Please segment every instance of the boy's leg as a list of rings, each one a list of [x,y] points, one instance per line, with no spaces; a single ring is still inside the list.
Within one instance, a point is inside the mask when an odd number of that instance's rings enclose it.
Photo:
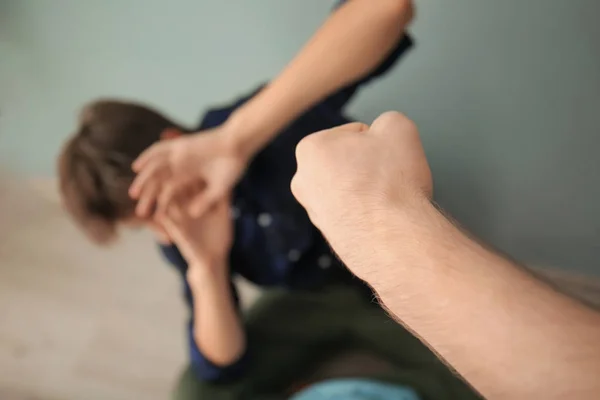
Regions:
[[[349,325],[352,320],[352,308],[347,306],[349,298],[356,297],[354,292],[344,287],[334,287],[317,293],[291,292],[276,290],[266,293],[250,310],[246,318],[246,329],[251,358],[244,376],[235,382],[220,385],[200,382],[189,369],[184,372],[177,387],[174,399],[178,400],[219,399],[260,399],[288,392],[297,384],[302,383],[302,377],[309,374],[319,363],[344,347],[349,338]]]
[[[350,347],[364,350],[376,354],[391,366],[387,371],[372,377],[412,387],[426,400],[480,399],[475,393],[438,360],[434,354],[416,338],[393,320],[381,309],[370,304],[361,293],[353,288],[341,286],[328,289],[320,293],[310,293],[275,291],[267,294],[252,308],[247,318],[247,329],[252,358],[246,375],[234,384],[214,385],[198,382],[189,370],[183,376],[175,398],[179,400],[219,399],[279,399],[296,384],[303,382],[303,377],[311,374],[321,362],[331,358],[334,354]]]

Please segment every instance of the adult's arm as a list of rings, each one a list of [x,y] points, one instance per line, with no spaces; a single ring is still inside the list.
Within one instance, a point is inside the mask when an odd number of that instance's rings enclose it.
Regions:
[[[586,399],[597,398],[600,388],[600,314],[548,286],[511,261],[484,247],[457,228],[424,198],[408,206],[402,205],[382,212],[381,221],[387,221],[388,226],[375,235],[366,234],[365,248],[371,248],[369,260],[349,259],[349,264],[366,262],[379,267],[367,277],[384,304],[395,318],[413,331],[483,395],[491,399],[571,398]]]
[[[312,220],[322,231],[340,257],[355,274],[372,285],[391,314],[418,336],[487,399],[560,399],[565,398],[596,399],[600,390],[600,314],[537,280],[518,265],[483,246],[459,229],[431,204],[432,178],[416,127],[410,120],[398,113],[385,113],[369,127],[363,124],[353,124],[318,133],[303,140],[297,147],[298,171],[292,183],[293,192],[307,210]]]

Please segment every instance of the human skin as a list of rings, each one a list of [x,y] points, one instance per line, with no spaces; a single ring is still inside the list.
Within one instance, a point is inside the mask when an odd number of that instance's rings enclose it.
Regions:
[[[566,398],[597,399],[600,388],[600,313],[562,294],[535,278],[520,266],[480,244],[452,222],[431,203],[432,184],[431,173],[414,123],[400,113],[385,113],[370,126],[353,124],[317,133],[304,139],[297,147],[298,170],[291,185],[294,194],[307,210],[312,221],[322,232],[349,269],[372,286],[391,315],[414,333],[487,399],[561,399]]]

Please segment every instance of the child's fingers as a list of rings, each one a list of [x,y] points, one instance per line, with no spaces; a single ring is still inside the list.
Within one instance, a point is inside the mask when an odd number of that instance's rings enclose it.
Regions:
[[[165,171],[165,167],[161,160],[155,160],[154,162],[149,164],[136,176],[129,189],[129,195],[134,199],[139,197],[145,185],[149,182],[160,177],[160,175],[166,176]]]
[[[179,224],[175,220],[172,209],[167,212],[157,215],[155,219],[156,223],[155,224],[158,229],[158,233],[161,234],[161,231],[172,241],[176,243],[180,240],[181,236]]]
[[[163,225],[157,221],[152,223],[152,229],[156,235],[160,243],[165,245],[169,245],[173,243],[173,240]]]
[[[164,211],[156,212],[154,218],[156,223],[161,226],[171,239],[176,243],[181,240],[183,231],[187,222],[183,215],[180,208],[175,204],[171,204]]]
[[[170,206],[171,203],[177,203],[181,208],[187,210],[189,213],[189,205],[195,196],[199,194],[204,189],[205,185],[202,181],[196,180],[187,182],[181,181],[172,181],[167,183],[164,187],[159,196],[158,203],[158,207],[161,209],[165,209]]]
[[[139,172],[144,169],[147,164],[153,159],[160,156],[163,156],[166,151],[165,147],[165,143],[158,142],[150,146],[137,157],[132,164],[132,168],[135,172]]]
[[[195,195],[195,196],[189,205],[189,211],[192,216],[197,217],[201,216],[212,206],[220,199],[220,192],[217,191],[208,187],[207,189]]]
[[[176,198],[181,192],[181,183],[174,180],[166,182],[163,186],[159,194],[157,200],[157,207],[160,211],[164,211],[168,210]]]
[[[171,203],[167,208],[167,214],[171,222],[177,225],[179,225],[184,219],[185,218],[183,210],[181,205],[177,203]]]
[[[227,196],[227,197],[220,200],[217,204],[218,209],[220,213],[224,213],[229,214],[231,213],[231,200],[230,196]]]
[[[197,180],[192,183],[187,185],[186,186],[185,191],[184,195],[185,195],[186,206],[189,212],[189,205],[193,202],[195,197],[200,195],[206,190],[206,185],[203,181]]]
[[[146,218],[150,216],[153,212],[155,208],[156,202],[159,192],[159,185],[155,182],[148,182],[147,186],[144,186],[141,192],[135,211],[136,215],[141,218]]]

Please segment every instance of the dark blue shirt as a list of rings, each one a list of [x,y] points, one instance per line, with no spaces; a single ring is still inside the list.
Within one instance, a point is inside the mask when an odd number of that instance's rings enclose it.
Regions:
[[[293,289],[318,289],[343,268],[332,254],[326,241],[310,221],[305,211],[292,195],[290,188],[290,182],[296,170],[295,147],[300,140],[311,133],[352,122],[343,115],[343,108],[361,86],[388,71],[395,63],[412,45],[412,39],[405,34],[392,52],[380,65],[364,78],[332,95],[303,114],[282,131],[254,158],[243,177],[234,190],[232,201],[232,211],[234,219],[234,239],[230,255],[230,269],[232,276],[239,275],[260,286],[278,286]],[[165,256],[180,272],[183,280],[185,297],[191,311],[188,332],[191,360],[198,377],[203,380],[220,381],[232,379],[242,373],[249,354],[243,355],[238,361],[224,368],[214,365],[199,350],[194,341],[193,328],[193,308],[192,294],[186,280],[187,264],[175,246],[166,246],[161,248]],[[205,130],[218,126],[226,121],[233,111],[254,95],[256,91],[228,106],[209,110],[204,116],[197,130]]]

